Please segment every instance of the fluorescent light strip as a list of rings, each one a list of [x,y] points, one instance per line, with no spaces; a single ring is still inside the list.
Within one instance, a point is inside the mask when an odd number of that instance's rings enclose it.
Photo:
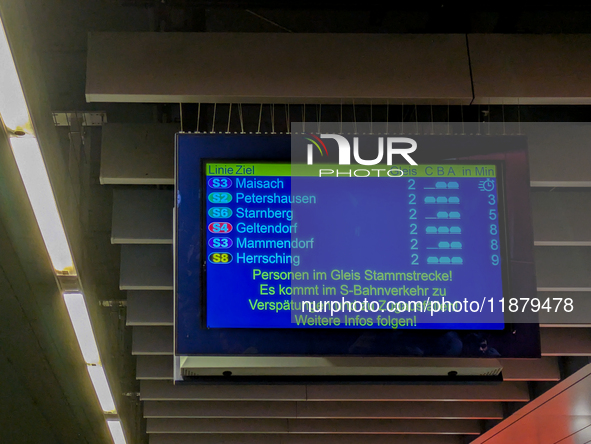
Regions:
[[[54,268],[57,273],[63,275],[74,275],[75,271],[72,257],[41,152],[38,141],[32,134],[33,130],[28,109],[3,26],[0,18],[0,117],[9,135],[29,133],[25,136],[19,137],[10,137],[10,142],[16,162],[43,238]]]
[[[25,129],[29,123],[29,115],[27,106],[18,76],[4,29],[4,27],[0,17],[0,114],[6,126],[11,130]]]
[[[107,424],[109,428],[114,444],[126,444],[126,440],[122,426],[121,421],[117,419],[118,420],[107,420]]]
[[[105,413],[113,413],[117,411],[104,369],[100,363],[100,357],[88,311],[84,296],[80,293],[64,293],[63,296],[84,360],[88,364],[87,369],[102,409]]]
[[[116,409],[112,394],[103,368],[100,364],[96,366],[87,366],[88,371],[100,404],[103,411],[107,413],[112,413],[116,412]]]
[[[73,262],[63,226],[60,219],[57,207],[40,150],[37,139],[33,137],[27,136],[10,139],[11,146],[28,196],[53,265],[55,270],[65,274],[72,274],[74,269]]]
[[[100,357],[84,297],[81,293],[65,293],[63,296],[82,354],[84,359],[87,364],[92,364],[96,365],[100,364]]]

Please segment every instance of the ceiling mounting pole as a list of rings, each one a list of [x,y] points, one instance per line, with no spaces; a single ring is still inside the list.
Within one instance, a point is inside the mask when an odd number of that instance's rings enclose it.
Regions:
[[[502,109],[502,113],[503,131],[503,135],[506,135],[505,120],[505,114],[504,103],[504,99],[501,99],[502,105],[501,104]]]
[[[357,127],[356,112],[354,98],[353,100],[353,108],[354,126],[354,133],[357,134]]]
[[[241,134],[244,134],[244,126],[242,108],[242,104],[240,103],[238,108],[239,114],[240,123],[241,129]]]
[[[214,103],[213,115],[212,126],[211,133],[215,133],[215,125],[216,113],[217,103]]]
[[[490,99],[489,97],[488,110],[488,135],[490,135],[490,122],[491,124],[490,120],[491,116],[490,109]]]
[[[306,127],[305,125],[306,121],[306,114],[305,110],[306,106],[304,102],[303,106],[302,111],[303,132],[305,133]]]
[[[340,104],[340,134],[342,134],[343,118],[343,102],[341,97]]]
[[[373,104],[371,99],[370,102],[370,135],[373,135]]]
[[[182,133],[184,132],[183,121],[183,114],[182,103],[179,103],[180,122],[181,130],[180,132]]]
[[[519,96],[517,99],[517,104],[518,124],[518,134],[521,135],[521,128],[520,111],[520,107]]]
[[[260,134],[261,132],[261,127],[262,115],[263,105],[261,102],[260,107],[258,123],[258,127],[257,134]]]
[[[449,99],[447,102],[447,124],[448,122],[447,134],[450,135],[450,108]]]
[[[387,100],[386,109],[386,134],[390,133],[389,132],[389,100]]]
[[[286,130],[287,134],[291,134],[290,122],[290,118],[289,111],[290,113],[289,104],[286,104],[285,107],[286,125]]]

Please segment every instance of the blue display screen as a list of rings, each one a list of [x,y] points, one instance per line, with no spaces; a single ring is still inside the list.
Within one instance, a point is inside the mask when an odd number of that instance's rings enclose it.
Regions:
[[[228,162],[203,162],[205,291],[206,327],[211,328],[262,328],[287,329],[326,328],[501,329],[505,326],[501,303],[504,293],[504,240],[502,172],[500,163],[465,163],[391,167],[366,173],[338,174],[338,170],[322,169],[299,170],[287,163]]]

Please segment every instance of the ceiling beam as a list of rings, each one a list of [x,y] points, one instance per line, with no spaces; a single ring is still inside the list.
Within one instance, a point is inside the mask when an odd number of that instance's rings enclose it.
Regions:
[[[197,103],[202,102],[251,103],[320,103],[325,104],[356,103],[382,103],[469,104],[473,99],[465,36],[461,34],[423,35],[419,34],[241,33],[89,33],[86,96],[89,102]]]
[[[529,401],[529,393],[526,382],[506,382],[490,385],[464,385],[460,391],[457,385],[395,385],[374,384],[362,385],[354,384],[344,385],[340,384],[332,385],[327,384],[311,385],[199,385],[189,384],[175,385],[170,381],[142,380],[141,385],[141,399],[145,401],[185,400],[250,401],[254,400],[277,401],[383,401],[482,401],[525,402]]]
[[[461,436],[447,435],[364,435],[350,434],[330,435],[324,434],[294,435],[284,434],[280,435],[274,434],[202,434],[198,436],[198,444],[464,444],[465,440]],[[193,434],[174,433],[176,434],[150,434],[150,444],[194,444],[197,437]]]
[[[481,431],[480,423],[476,420],[444,420],[390,419],[386,420],[378,419],[243,419],[236,418],[228,419],[164,418],[157,418],[147,420],[147,433],[192,433],[196,434],[217,433],[273,433],[296,434],[384,434],[393,435],[397,434],[430,435],[438,434],[479,435]]]
[[[385,401],[363,402],[340,402],[276,401],[146,401],[144,405],[144,417],[149,418],[272,418],[327,419],[482,419],[503,419],[501,403],[485,402],[472,403],[466,402],[443,403],[439,402],[393,402]]]

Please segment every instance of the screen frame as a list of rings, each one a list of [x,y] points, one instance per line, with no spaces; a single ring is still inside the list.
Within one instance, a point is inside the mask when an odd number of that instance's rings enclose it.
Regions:
[[[290,161],[290,135],[228,135],[206,134],[177,134],[175,146],[175,211],[174,236],[175,354],[183,356],[215,355],[312,356],[418,356],[413,350],[392,349],[391,344],[355,349],[350,344],[356,343],[350,332],[362,337],[370,330],[375,344],[388,337],[408,342],[436,340],[443,331],[432,330],[422,331],[378,329],[235,329],[208,329],[203,327],[201,314],[195,318],[195,307],[185,311],[189,298],[200,304],[203,298],[205,259],[200,244],[199,253],[199,288],[192,292],[179,286],[179,256],[183,247],[178,244],[186,240],[186,233],[179,233],[179,161],[183,161],[183,150],[193,150],[194,162],[192,184],[196,189],[192,191],[199,202],[199,220],[205,207],[200,200],[204,198],[202,170],[205,159],[241,160],[246,159],[272,163]],[[425,148],[427,138],[443,140],[452,145],[454,163],[468,163],[472,161],[486,163],[511,157],[505,155],[513,153],[520,163],[519,167],[504,171],[519,185],[519,191],[529,204],[529,175],[527,163],[527,144],[524,136],[415,136],[423,141],[418,147]],[[536,358],[540,356],[539,324],[511,324],[506,322],[505,330],[487,331],[486,336],[499,346],[504,344],[503,336],[511,345],[499,351],[500,356],[483,355],[477,345],[474,350],[451,355],[435,351],[426,352],[421,356],[430,357],[446,356],[471,357],[507,357]],[[509,227],[504,227],[505,239],[502,243],[505,248],[512,236],[530,236],[531,242],[522,242],[518,256],[526,258],[528,274],[536,275],[533,265],[533,234],[530,211],[521,211],[520,233],[508,233]],[[432,148],[417,151],[415,158],[420,163],[444,164],[443,155],[452,158],[446,150],[441,151],[434,157]],[[483,331],[461,330],[461,338],[472,335],[478,338]],[[508,271],[509,291],[514,292],[512,276],[515,270]],[[531,282],[522,282],[515,288],[531,290]],[[507,189],[504,185],[503,214],[510,203],[506,198]],[[200,227],[199,240],[205,237]],[[511,207],[515,217],[517,208]],[[535,292],[535,276],[532,288]],[[201,228],[201,221],[196,221]]]

